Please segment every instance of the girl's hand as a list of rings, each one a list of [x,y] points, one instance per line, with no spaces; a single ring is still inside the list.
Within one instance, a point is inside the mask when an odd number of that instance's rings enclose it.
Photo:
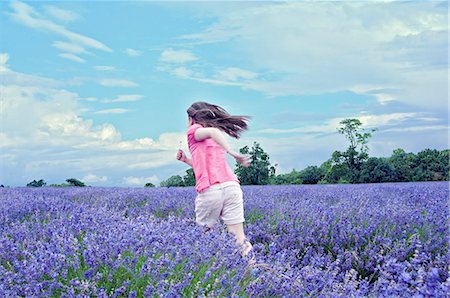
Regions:
[[[177,153],[177,157],[176,155],[177,160],[179,160],[183,162],[186,162],[187,158],[183,150],[181,149],[179,149]]]
[[[249,167],[250,164],[252,160],[250,155],[241,155],[233,152],[229,153],[234,157],[236,161],[246,168]]]

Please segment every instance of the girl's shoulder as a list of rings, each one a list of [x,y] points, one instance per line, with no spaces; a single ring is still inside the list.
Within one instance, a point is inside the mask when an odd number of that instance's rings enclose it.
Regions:
[[[188,128],[187,132],[188,136],[190,134],[194,134],[195,132],[198,128],[202,128],[203,126],[199,124],[196,124],[198,123],[192,125]]]

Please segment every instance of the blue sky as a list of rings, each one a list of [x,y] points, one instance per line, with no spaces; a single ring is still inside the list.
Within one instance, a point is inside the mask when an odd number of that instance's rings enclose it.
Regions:
[[[179,144],[186,150],[186,109],[194,101],[202,100],[221,105],[231,113],[252,116],[249,130],[240,140],[228,139],[236,150],[257,140],[268,154],[280,173],[320,164],[329,158],[334,150],[344,150],[347,145],[345,138],[335,132],[340,120],[347,118],[359,118],[366,129],[378,128],[369,144],[371,156],[389,156],[396,147],[415,153],[426,148],[448,149],[448,2],[431,1],[409,2],[326,2],[322,1],[292,2],[194,2],[62,1],[40,2],[0,1],[0,40],[1,128],[0,132],[1,184],[15,186],[41,178],[49,183],[59,183],[74,176],[90,185],[103,186],[141,186],[147,182],[157,184],[172,175],[185,173],[186,166],[174,159]]]

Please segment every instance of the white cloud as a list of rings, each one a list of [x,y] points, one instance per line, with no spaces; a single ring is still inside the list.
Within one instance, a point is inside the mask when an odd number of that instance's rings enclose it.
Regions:
[[[73,54],[67,53],[62,53],[64,54],[59,54],[60,57],[71,60],[77,62],[81,63],[85,63],[85,60]]]
[[[94,69],[101,71],[114,71],[117,69],[113,66],[95,66]]]
[[[432,131],[443,131],[443,132],[448,134],[449,130],[450,132],[450,127],[446,125],[428,125],[426,126],[418,126],[402,127],[392,128],[384,130],[384,132],[413,132]]]
[[[194,73],[190,70],[184,67],[178,67],[174,69],[172,71],[175,76],[183,78],[190,78],[193,74]]]
[[[242,87],[246,85],[244,83],[227,80],[225,80],[230,78],[229,74],[227,78],[222,78],[221,79],[222,75],[216,75],[213,77],[220,77],[214,79],[210,78],[204,74],[200,72],[189,69],[185,67],[177,67],[173,68],[166,66],[159,66],[158,70],[163,71],[167,71],[178,77],[185,79],[188,79],[208,84],[216,85],[231,86],[238,86]],[[237,75],[232,78],[237,79]]]
[[[149,182],[155,185],[156,185],[160,182],[159,178],[155,175],[152,176],[146,177],[135,177],[133,176],[123,177],[123,180],[124,184],[132,186],[143,186],[147,183]]]
[[[47,14],[60,21],[67,22],[72,22],[78,19],[79,15],[71,11],[66,10],[59,8],[55,6],[45,6],[45,11]]]
[[[165,50],[161,53],[160,60],[160,61],[168,63],[184,63],[194,61],[198,59],[198,58],[193,55],[191,51],[185,50],[174,50],[170,48]]]
[[[5,72],[9,70],[8,66],[7,65],[9,59],[9,55],[6,53],[1,53],[0,56],[0,72]]]
[[[121,185],[123,176],[136,177],[148,177],[148,170],[179,164],[174,157],[180,141],[185,139],[184,133],[175,133],[163,134],[157,139],[146,137],[128,140],[123,140],[119,131],[111,123],[102,123],[94,125],[94,122],[81,116],[80,98],[78,94],[62,89],[61,83],[38,77],[9,71],[0,73],[2,85],[2,103],[0,107],[0,113],[2,121],[2,129],[0,133],[1,159],[0,179],[4,184],[23,185],[35,178],[44,178],[49,182],[60,183],[63,175],[69,177],[83,177],[88,181],[96,181],[105,185]]]
[[[233,72],[220,76],[221,70],[215,75],[203,70],[203,78],[216,78],[197,80],[206,83],[232,82],[241,81],[241,88],[259,91],[269,96],[301,95],[316,94],[353,90],[374,96],[382,103],[390,101],[398,101],[420,107],[439,109],[447,107],[447,67],[448,38],[447,9],[438,2],[331,2],[292,2],[250,6],[223,12],[213,11],[218,21],[201,32],[180,36],[184,40],[199,45],[209,43],[228,42],[233,44],[234,56],[243,61],[252,74],[260,74],[262,69],[268,76],[233,77]],[[219,69],[216,57],[212,56],[209,64],[206,57],[201,57],[203,63],[210,69]],[[376,86],[385,92],[375,92],[366,86]]]
[[[98,176],[94,174],[88,174],[82,178],[81,181],[85,183],[89,183],[106,182],[108,180],[107,176]]]
[[[95,114],[122,114],[130,111],[127,109],[119,108],[115,108],[113,109],[106,109],[95,112]]]
[[[68,52],[74,54],[80,54],[87,53],[87,51],[81,46],[77,44],[71,43],[69,42],[57,41],[53,43],[53,47],[54,47],[63,51]]]
[[[103,79],[99,82],[102,86],[111,87],[134,87],[138,86],[137,84],[129,80],[121,79]]]
[[[340,125],[339,123],[346,118],[356,118],[361,121],[363,129],[380,128],[388,126],[397,126],[408,120],[420,120],[426,122],[433,121],[437,119],[421,118],[418,113],[390,113],[392,114],[370,115],[360,115],[342,118],[334,118],[327,120],[325,124],[321,125],[314,125],[304,126],[296,128],[282,129],[270,128],[257,131],[257,133],[268,134],[296,134],[300,133],[315,134],[324,134],[335,133]]]
[[[85,98],[79,98],[79,100],[87,101],[89,102],[93,102],[98,101],[98,99],[94,97],[87,97]]]
[[[30,5],[15,0],[10,3],[13,12],[8,13],[15,21],[32,29],[40,31],[49,32],[62,37],[66,38],[68,42],[57,41],[52,45],[67,52],[68,51],[73,55],[74,53],[79,54],[88,52],[84,49],[89,48],[108,52],[112,52],[111,49],[101,42],[90,37],[70,31],[65,27],[50,20],[44,17]],[[45,10],[50,14],[58,19],[66,22],[74,20],[77,16],[70,12],[51,6]],[[80,63],[81,58],[67,54],[62,54],[61,56]]]
[[[141,100],[143,97],[142,95],[136,94],[131,94],[127,95],[120,95],[116,98],[112,99],[107,99],[103,100],[104,103],[108,103],[125,102],[132,102]]]
[[[257,74],[251,71],[246,70],[239,68],[234,67],[230,67],[223,70],[219,70],[217,74],[217,77],[223,80],[232,81],[236,81],[240,79],[255,79],[257,76]]]
[[[143,51],[134,50],[136,49],[127,48],[125,51],[126,54],[130,56],[135,57],[141,56],[142,52]]]

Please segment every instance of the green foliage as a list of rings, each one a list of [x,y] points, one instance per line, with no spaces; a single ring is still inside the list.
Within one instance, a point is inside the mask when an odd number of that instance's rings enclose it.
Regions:
[[[394,172],[392,176],[393,181],[400,182],[412,181],[412,169],[414,168],[415,158],[414,154],[411,153],[407,154],[404,150],[399,148],[399,149],[394,150],[392,155],[388,160],[392,167]]]
[[[189,168],[190,169],[186,170],[186,174],[182,177],[179,175],[174,175],[170,177],[166,180],[161,182],[160,185],[162,187],[177,187],[194,186],[196,185],[196,181],[193,169]]]
[[[196,181],[193,169],[191,168],[189,168],[186,172],[185,176],[183,176],[184,185],[187,186],[194,186],[196,185]]]
[[[70,178],[65,181],[71,186],[82,187],[86,186],[85,185],[85,184],[79,180],[74,178]]]
[[[316,184],[325,177],[325,173],[326,173],[322,168],[315,166],[308,166],[308,167],[299,172],[299,178],[302,182],[304,184]]]
[[[286,173],[274,176],[270,179],[270,183],[273,184],[281,185],[288,184],[300,184],[304,183],[300,176],[300,172],[299,172],[294,169],[289,173]]]
[[[376,128],[367,133],[361,128],[362,124],[359,119],[345,119],[340,122],[340,127],[337,128],[338,133],[343,134],[350,143],[346,151],[334,151],[330,159],[322,163],[320,167],[314,166],[309,166],[300,171],[293,169],[290,173],[276,174],[276,166],[271,166],[268,153],[263,150],[259,143],[254,142],[252,149],[247,146],[240,149],[240,153],[250,155],[252,160],[248,169],[237,163],[236,164],[235,172],[242,185],[289,184],[318,184],[341,183],[368,183],[422,181],[450,181],[450,150],[425,149],[417,154],[407,153],[402,149],[396,149],[390,157],[385,158],[369,157],[368,152],[368,142]],[[195,177],[193,169],[188,169],[184,178],[178,175],[170,177],[168,180],[161,182],[161,186],[195,186]]]
[[[166,180],[161,182],[160,185],[162,187],[184,187],[185,185],[183,178],[179,175],[175,175],[170,177]]]
[[[335,151],[332,156],[333,161],[335,165],[339,165],[346,164],[349,170],[346,174],[346,176],[341,176],[338,180],[341,178],[348,180],[353,183],[359,182],[358,181],[359,172],[363,163],[368,159],[368,148],[367,144],[372,135],[371,133],[376,130],[372,128],[371,132],[365,132],[361,129],[362,124],[359,119],[345,119],[340,122],[341,126],[337,129],[340,134],[343,134],[350,143],[346,151],[343,152]],[[338,171],[342,171],[341,167]]]
[[[152,183],[148,182],[149,183],[146,183],[144,187],[154,187],[156,186]]]
[[[448,180],[449,170],[449,150],[440,151],[436,150],[426,149],[417,154],[415,161],[415,165],[413,173],[413,180],[417,181]]]
[[[394,168],[389,162],[387,158],[382,158],[370,157],[362,166],[359,177],[359,182],[364,183],[377,183],[393,181],[395,176]]]
[[[63,183],[61,184],[51,184],[48,186],[55,187],[69,187],[73,185],[67,183]]]
[[[271,166],[269,159],[269,155],[262,149],[259,143],[254,142],[253,146],[251,149],[247,146],[240,149],[240,154],[248,154],[251,156],[252,160],[248,168],[243,167],[240,163],[236,163],[236,167],[235,172],[242,185],[265,185],[269,183],[270,177],[275,175],[275,168]]]
[[[42,179],[41,179],[38,181],[34,180],[27,184],[27,187],[41,187],[46,185],[46,182]]]

